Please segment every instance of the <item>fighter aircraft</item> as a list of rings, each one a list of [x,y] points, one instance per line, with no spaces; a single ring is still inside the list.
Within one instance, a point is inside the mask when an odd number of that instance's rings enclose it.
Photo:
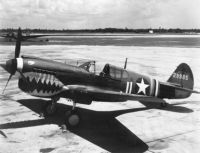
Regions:
[[[25,41],[29,39],[41,37],[48,36],[50,35],[30,35],[30,33],[28,32],[25,32],[21,33],[21,41]],[[0,37],[4,37],[5,38],[9,41],[11,42],[12,41],[16,41],[17,37],[17,33],[13,32],[8,32],[10,33],[0,35]],[[46,41],[48,40],[47,38]]]
[[[90,61],[78,66],[71,65],[38,57],[26,56],[20,56],[21,39],[22,37],[20,28],[18,32],[15,51],[15,57],[7,61],[1,65],[10,75],[6,84],[5,88],[12,77],[17,71],[20,75],[18,85],[21,90],[33,96],[42,97],[51,99],[51,101],[45,108],[45,114],[50,115],[54,114],[56,110],[56,103],[61,97],[73,100],[73,106],[71,111],[66,113],[65,123],[71,127],[76,127],[80,122],[80,116],[76,108],[76,103],[86,104],[90,104],[94,101],[111,102],[123,102],[129,100],[135,100],[149,103],[154,102],[160,103],[164,106],[166,106],[166,102],[162,102],[164,98],[173,99],[180,99],[189,97],[193,93],[200,93],[197,91],[193,90],[194,80],[192,72],[189,66],[185,62],[179,65],[166,82],[162,82],[145,75],[140,74],[132,71],[128,71],[126,68],[127,61],[126,60],[124,68],[118,67],[110,64],[106,64],[102,71],[98,75],[95,71],[91,71],[91,65],[95,65],[95,61]]]

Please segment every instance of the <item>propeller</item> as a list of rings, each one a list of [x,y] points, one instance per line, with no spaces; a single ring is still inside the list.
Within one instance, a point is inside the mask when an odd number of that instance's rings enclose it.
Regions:
[[[5,86],[3,91],[2,94],[4,94],[4,92],[8,84],[8,83],[10,80],[12,76],[12,74],[10,74],[10,75]]]
[[[15,58],[13,59],[9,59],[11,60],[6,61],[6,64],[1,64],[1,68],[2,66],[6,71],[10,73],[10,75],[8,79],[4,89],[2,93],[3,94],[9,82],[14,74],[16,73],[17,69],[17,58],[19,57],[20,53],[21,44],[22,36],[21,28],[18,29],[18,30],[16,42],[15,49]],[[20,74],[22,77],[23,79],[24,77],[22,73],[21,72]]]
[[[21,45],[22,35],[21,29],[19,28],[18,30],[16,42],[15,51],[15,59],[19,57]]]

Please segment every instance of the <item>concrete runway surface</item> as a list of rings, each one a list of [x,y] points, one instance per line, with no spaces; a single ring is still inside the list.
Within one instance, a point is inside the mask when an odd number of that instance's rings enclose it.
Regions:
[[[18,152],[25,153],[33,153],[38,152],[42,153],[87,152],[99,152],[103,153],[108,152],[136,152],[163,153],[167,152],[180,153],[199,153],[200,149],[200,95],[193,94],[190,98],[179,100],[166,100],[170,105],[166,108],[162,109],[156,104],[147,107],[136,101],[129,101],[122,103],[112,103],[94,102],[90,105],[77,105],[82,117],[82,124],[76,129],[68,130],[64,134],[60,128],[63,123],[63,115],[65,111],[71,108],[71,102],[61,98],[58,103],[58,113],[53,117],[45,119],[39,116],[40,111],[47,99],[36,98],[20,91],[17,87],[17,77],[14,77],[9,83],[4,95],[1,95],[0,112],[0,152],[5,153],[14,153]],[[149,75],[163,81],[167,80],[178,65],[182,62],[188,63],[193,71],[195,88],[196,90],[200,90],[200,55],[199,48],[185,47],[153,47],[119,46],[109,45],[105,46],[85,45],[32,45],[28,46],[22,46],[22,50],[21,54],[38,56],[39,57],[48,58],[63,62],[67,59],[80,58],[97,60],[97,70],[100,71],[107,62],[119,66],[123,66],[125,58],[128,57],[128,65],[127,69]],[[2,45],[0,48],[1,62],[5,62],[8,59],[14,57],[14,46]],[[9,75],[0,67],[0,88],[3,89]]]

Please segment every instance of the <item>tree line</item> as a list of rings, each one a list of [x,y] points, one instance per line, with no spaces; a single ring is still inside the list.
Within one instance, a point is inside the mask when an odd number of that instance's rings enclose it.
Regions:
[[[32,29],[26,28],[21,30],[25,32],[38,33],[73,33],[200,33],[200,29],[188,29],[172,28],[168,29],[162,28],[154,29],[150,28],[144,29],[138,29],[120,28],[107,28],[89,29],[61,29],[63,30],[57,29]],[[0,32],[16,32],[17,30],[18,29],[10,28],[2,29],[0,29]]]

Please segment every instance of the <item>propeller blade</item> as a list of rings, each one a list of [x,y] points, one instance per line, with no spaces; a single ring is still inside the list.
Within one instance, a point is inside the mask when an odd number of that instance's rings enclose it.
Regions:
[[[7,71],[6,66],[6,64],[2,63],[0,63],[0,65],[3,69]]]
[[[12,75],[11,73],[8,79],[4,89],[2,93],[3,95],[4,93],[4,92],[8,84],[8,83],[10,80],[12,76]]]
[[[16,41],[15,54],[15,58],[18,58],[20,53],[21,43],[22,36],[21,29],[20,27],[18,30]]]

